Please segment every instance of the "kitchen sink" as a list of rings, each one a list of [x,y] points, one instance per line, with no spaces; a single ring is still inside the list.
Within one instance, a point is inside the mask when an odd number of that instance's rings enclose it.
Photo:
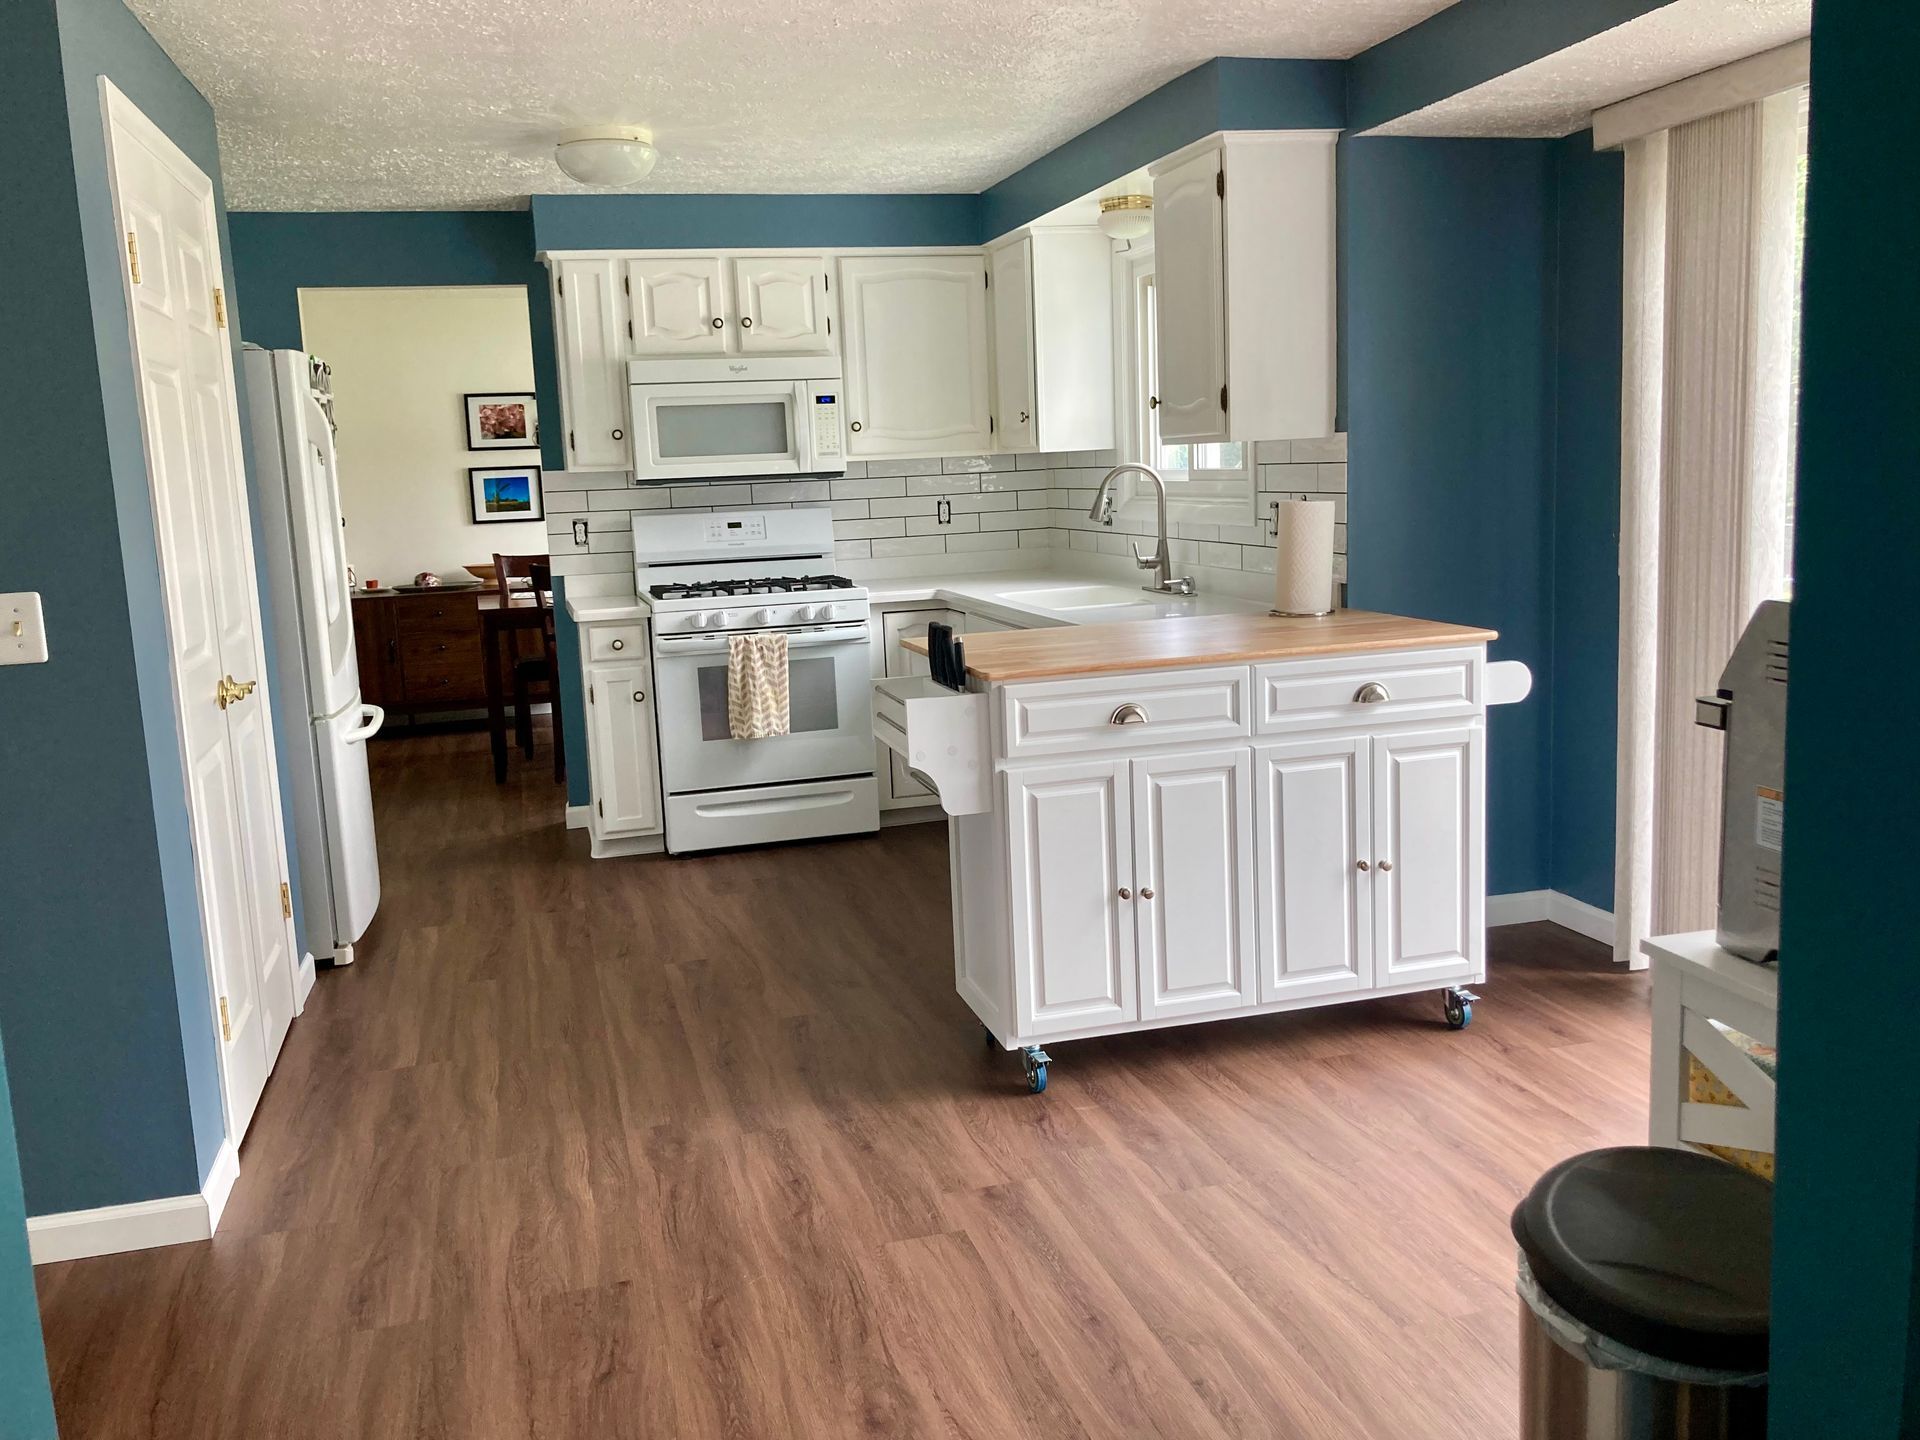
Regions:
[[[1047,587],[1006,592],[1006,599],[1012,603],[1044,610],[1063,611],[1119,606],[1137,606],[1149,603],[1149,596],[1141,588],[1098,584],[1084,584]]]

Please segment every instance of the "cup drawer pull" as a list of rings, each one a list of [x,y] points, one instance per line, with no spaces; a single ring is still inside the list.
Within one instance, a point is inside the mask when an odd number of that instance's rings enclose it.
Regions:
[[[1121,725],[1146,723],[1148,718],[1143,708],[1138,704],[1130,702],[1121,705],[1112,712],[1110,723],[1114,725]]]
[[[1360,687],[1354,695],[1354,702],[1360,704],[1376,704],[1391,700],[1391,694],[1385,686],[1378,682],[1370,681]]]

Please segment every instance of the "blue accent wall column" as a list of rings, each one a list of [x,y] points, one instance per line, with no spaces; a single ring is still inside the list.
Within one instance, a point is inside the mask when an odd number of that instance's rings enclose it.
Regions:
[[[1920,1005],[1920,956],[1911,895],[1920,867],[1920,789],[1912,759],[1920,683],[1912,631],[1920,550],[1920,284],[1914,268],[1914,236],[1920,233],[1920,112],[1913,103],[1913,61],[1920,52],[1920,15],[1911,7],[1822,0],[1813,12],[1810,140],[1787,763],[1780,1015],[1782,1063],[1779,1092],[1770,1433],[1780,1440],[1875,1440],[1920,1434],[1920,1067],[1903,1039]]]
[[[1552,551],[1551,819],[1550,888],[1602,909],[1612,911],[1617,760],[1618,590],[1624,197],[1624,164],[1619,152],[1595,154],[1590,132],[1580,132],[1554,144],[1557,230],[1555,420]]]
[[[1494,710],[1490,718],[1488,892],[1498,894],[1546,887],[1553,655],[1550,575],[1553,465],[1554,154],[1550,141],[1348,139],[1339,149],[1340,239],[1349,453],[1352,605],[1498,628],[1493,657],[1523,660],[1533,671],[1536,689],[1526,703]]]
[[[0,1054],[0,1440],[55,1440],[56,1432],[40,1319],[25,1226],[25,1203],[20,1181],[4,1054]]]

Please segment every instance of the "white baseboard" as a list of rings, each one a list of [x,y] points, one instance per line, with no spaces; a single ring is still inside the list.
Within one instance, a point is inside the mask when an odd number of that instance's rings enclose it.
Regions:
[[[576,805],[568,804],[565,810],[565,824],[567,829],[587,829],[590,822],[591,807],[587,805]]]
[[[207,1208],[207,1228],[210,1235],[216,1231],[224,1210],[240,1172],[237,1150],[230,1140],[223,1141],[202,1187],[202,1195]]]
[[[1610,946],[1614,938],[1613,914],[1559,892],[1547,889],[1487,896],[1486,921],[1489,927],[1543,921],[1548,921]]]
[[[911,824],[924,823],[947,819],[946,814],[938,802],[923,805],[905,806],[893,809],[882,810],[879,817],[882,828]]]
[[[315,956],[309,951],[303,955],[294,973],[295,992],[294,1011],[296,1016],[302,1014],[316,982],[317,968]]]
[[[204,1194],[196,1193],[115,1206],[29,1217],[27,1227],[32,1264],[38,1265],[210,1239],[212,1232],[208,1200]]]

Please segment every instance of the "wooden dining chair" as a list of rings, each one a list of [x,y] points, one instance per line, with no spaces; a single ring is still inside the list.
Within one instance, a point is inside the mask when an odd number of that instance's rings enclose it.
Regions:
[[[552,577],[550,555],[509,556],[496,553],[493,557],[496,581],[504,607],[521,588],[511,582],[523,579],[542,618],[537,630],[541,642],[539,655],[523,656],[515,639],[510,660],[515,710],[516,734],[524,754],[530,758],[534,752],[530,709],[533,685],[543,686],[551,709],[555,782],[565,780],[565,761],[560,687],[552,596]]]

